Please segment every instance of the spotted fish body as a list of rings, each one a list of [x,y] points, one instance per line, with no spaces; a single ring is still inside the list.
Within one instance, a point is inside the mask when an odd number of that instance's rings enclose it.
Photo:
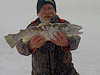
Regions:
[[[68,36],[79,35],[83,33],[78,31],[82,29],[82,27],[74,24],[59,23],[41,23],[37,26],[34,26],[24,30],[19,30],[21,31],[15,34],[9,34],[5,36],[5,38],[9,46],[12,48],[16,45],[18,41],[22,39],[24,43],[25,42],[29,41],[32,37],[33,36],[36,34],[40,34],[44,36],[48,41],[50,37],[53,37],[51,36],[57,32],[57,31],[64,32],[65,35]]]

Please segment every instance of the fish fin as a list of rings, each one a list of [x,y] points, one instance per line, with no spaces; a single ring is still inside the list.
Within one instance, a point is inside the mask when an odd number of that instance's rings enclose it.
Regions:
[[[4,37],[9,46],[12,48],[16,45],[17,42],[18,41],[14,39],[15,35],[16,34],[7,34],[9,35],[5,36]]]

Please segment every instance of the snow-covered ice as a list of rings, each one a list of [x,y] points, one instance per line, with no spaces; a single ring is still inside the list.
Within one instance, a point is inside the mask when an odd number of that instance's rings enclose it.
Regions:
[[[74,51],[72,51],[73,57],[73,62],[75,66],[75,67],[80,74],[81,75],[100,75],[100,37],[100,1],[98,0],[55,0],[57,5],[57,12],[61,17],[66,19],[72,23],[74,24],[81,25],[83,28],[84,33],[81,35],[81,39],[80,44],[78,49]],[[33,1],[35,0],[7,0],[9,1],[2,0],[4,1],[0,1],[0,39],[0,75],[31,75],[31,55],[29,56],[23,56],[18,53],[16,49],[16,48],[11,49],[7,44],[5,40],[4,39],[4,35],[11,33],[15,33],[24,28],[29,24],[31,20],[36,18],[36,2],[37,0]]]

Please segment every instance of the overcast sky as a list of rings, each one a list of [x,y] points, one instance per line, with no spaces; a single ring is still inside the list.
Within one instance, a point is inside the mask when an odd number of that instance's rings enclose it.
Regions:
[[[84,32],[81,36],[82,39],[81,40],[79,47],[76,51],[72,51],[73,57],[73,61],[77,69],[81,74],[82,75],[99,75],[100,73],[100,64],[99,66],[100,60],[100,39],[100,0],[55,0],[56,2],[57,8],[57,12],[59,16],[69,21],[70,23],[80,25],[83,27],[83,32]],[[0,75],[21,75],[26,75],[30,74],[31,66],[29,66],[31,63],[31,56],[30,56],[26,58],[18,54],[18,53],[15,48],[13,49],[9,48],[9,47],[5,41],[4,39],[4,35],[10,34],[13,33],[17,33],[20,29],[24,29],[31,21],[37,17],[36,10],[36,4],[37,0],[1,0],[0,3],[0,41],[0,73],[1,73]],[[22,62],[17,62],[20,60]],[[10,66],[5,66],[8,64]],[[20,65],[17,63],[21,63]],[[27,64],[28,66],[25,65]],[[8,68],[11,67],[10,69]],[[26,69],[21,69],[24,68]],[[25,64],[24,62],[25,60]],[[12,65],[11,63],[12,61]],[[13,74],[12,72],[13,70]],[[28,60],[30,61],[27,61]],[[21,70],[23,71],[20,71]]]

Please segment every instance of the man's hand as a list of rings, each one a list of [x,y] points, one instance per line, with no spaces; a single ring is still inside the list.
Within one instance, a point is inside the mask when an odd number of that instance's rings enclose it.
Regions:
[[[50,38],[51,42],[55,43],[56,45],[63,46],[68,46],[68,41],[64,33],[62,32],[57,32],[56,35],[53,35],[53,38]]]
[[[29,44],[31,48],[40,48],[46,41],[45,37],[41,36],[43,35],[36,34],[38,35],[33,36]]]

